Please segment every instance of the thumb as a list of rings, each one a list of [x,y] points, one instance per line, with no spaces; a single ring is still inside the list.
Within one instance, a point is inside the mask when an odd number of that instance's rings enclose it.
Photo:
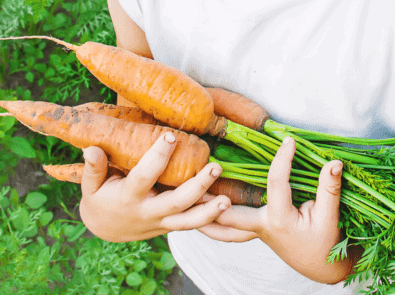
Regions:
[[[339,215],[340,198],[341,190],[341,179],[343,164],[340,160],[334,160],[333,161],[326,163],[322,169],[319,178],[319,182],[316,199],[315,210],[317,214],[316,216],[324,223],[333,222],[338,223]]]
[[[95,193],[101,186],[105,180],[107,175],[108,168],[108,164],[107,157],[101,148],[92,146],[87,148],[83,150],[83,155],[85,159],[85,165],[82,176],[81,184],[81,188],[83,195],[91,195]]]

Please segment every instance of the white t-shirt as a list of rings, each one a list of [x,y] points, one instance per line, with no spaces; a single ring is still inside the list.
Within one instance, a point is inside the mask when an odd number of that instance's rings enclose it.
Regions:
[[[298,127],[341,135],[376,138],[392,137],[395,131],[395,15],[395,0],[374,1],[352,0],[346,1],[324,0],[267,0],[263,1],[183,0],[154,1],[150,0],[119,0],[127,14],[145,31],[154,59],[181,70],[204,86],[218,87],[241,94],[262,105],[274,120]],[[210,239],[197,231],[173,232],[168,235],[172,252],[179,265],[205,294],[337,294],[356,294],[358,285],[344,288],[342,282],[334,286],[316,283],[299,274],[280,259],[272,250],[259,240],[242,243],[226,243]]]

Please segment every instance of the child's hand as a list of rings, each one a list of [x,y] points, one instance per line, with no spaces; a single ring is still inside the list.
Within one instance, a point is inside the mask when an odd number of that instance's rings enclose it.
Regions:
[[[291,164],[295,151],[295,142],[292,138],[288,138],[279,149],[271,165],[268,176],[267,199],[267,205],[259,209],[255,209],[242,206],[233,206],[217,218],[217,222],[225,226],[256,233],[260,239],[273,249],[282,259],[297,271],[315,281],[326,283],[338,282],[346,273],[349,261],[346,259],[337,263],[326,265],[326,259],[332,247],[340,241],[340,229],[338,229],[342,163],[338,161],[331,161],[322,168],[319,179],[319,184],[316,201],[309,201],[305,203],[298,209],[292,205],[291,190],[289,183]],[[204,231],[209,236],[223,240],[223,236],[220,229],[216,231]]]
[[[225,196],[218,196],[205,203],[189,208],[205,195],[206,191],[221,173],[221,167],[215,163],[208,164],[197,175],[174,190],[160,193],[152,187],[166,167],[176,144],[174,143],[175,137],[170,133],[166,133],[158,139],[152,147],[126,177],[122,176],[119,171],[108,169],[107,158],[103,151],[96,147],[91,147],[84,150],[85,164],[81,185],[83,195],[80,205],[81,218],[90,231],[102,239],[114,242],[122,242],[148,239],[175,230],[187,230],[201,227],[211,222],[230,206],[230,200]]]

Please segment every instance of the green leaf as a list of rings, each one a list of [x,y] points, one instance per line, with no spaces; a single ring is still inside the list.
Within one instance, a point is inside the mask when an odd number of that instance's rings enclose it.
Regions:
[[[136,260],[133,265],[133,267],[136,272],[140,272],[142,270],[147,267],[147,262],[146,262],[143,260]]]
[[[39,192],[32,192],[28,194],[25,201],[28,206],[33,209],[37,209],[41,207],[47,200],[47,196]]]
[[[62,59],[59,55],[55,54],[51,54],[50,57],[50,63],[56,67],[60,65],[62,61]]]
[[[55,16],[54,23],[56,24],[56,28],[59,28],[65,25],[67,20],[67,16],[63,13],[59,13]]]
[[[55,70],[52,68],[48,68],[45,72],[44,77],[46,78],[53,77],[55,74]]]
[[[25,77],[28,82],[32,83],[34,80],[34,74],[31,72],[27,72],[29,73],[26,73]]]
[[[45,212],[39,216],[39,221],[42,226],[44,226],[48,225],[50,221],[51,221],[53,217],[53,213],[51,212]]]
[[[131,272],[133,273],[129,273],[126,277],[126,283],[130,286],[138,286],[142,284],[143,280],[141,276],[136,272]]]
[[[162,257],[161,257],[160,261],[162,264],[162,270],[169,270],[175,267],[176,265],[176,263],[171,253],[169,252],[164,252]]]
[[[41,50],[43,50],[46,46],[47,43],[46,42],[42,42],[38,45],[38,49]]]
[[[68,239],[66,240],[69,242],[73,242],[75,241],[83,235],[87,228],[82,222],[78,224],[70,234]]]
[[[38,230],[37,225],[34,224],[33,226],[24,232],[23,236],[26,237],[33,237],[37,235]]]
[[[153,279],[151,279],[146,281],[141,285],[140,289],[140,293],[143,295],[152,295],[155,291],[157,287],[157,284],[155,280]]]
[[[29,100],[31,97],[31,91],[27,89],[27,90],[24,91],[22,97],[23,95],[23,99],[25,100]]]
[[[33,68],[38,71],[38,72],[43,73],[46,71],[47,67],[45,63],[37,63],[35,64],[34,64]]]
[[[18,231],[22,231],[26,229],[29,225],[30,221],[30,216],[28,211],[24,208],[22,208],[15,216],[15,217],[12,221],[12,222],[14,226]]]
[[[39,263],[44,263],[49,262],[50,258],[50,248],[51,247],[47,246],[43,248],[38,255],[37,259]]]
[[[19,206],[19,197],[18,193],[16,189],[12,189],[10,195],[10,200],[12,205],[16,208],[20,207]]]
[[[9,199],[3,196],[0,196],[0,207],[4,209],[9,206],[10,203]]]
[[[63,225],[64,229],[64,232],[65,236],[69,237],[74,231],[75,230],[75,226],[74,226],[70,224],[65,224]]]
[[[9,142],[9,147],[12,151],[13,152],[18,155],[27,158],[35,158],[36,154],[34,150],[30,144],[25,138],[21,137],[13,137]]]
[[[331,263],[332,265],[335,261],[338,262],[340,258],[342,261],[346,256],[347,258],[347,246],[349,238],[347,237],[346,239],[341,242],[337,244],[332,248],[328,257],[327,258],[327,264]]]
[[[10,116],[6,117],[1,117],[0,122],[0,129],[5,132],[12,128],[15,124],[16,123],[16,119],[14,117]]]
[[[34,56],[30,56],[26,58],[26,63],[29,68],[33,67],[36,61],[36,60]]]

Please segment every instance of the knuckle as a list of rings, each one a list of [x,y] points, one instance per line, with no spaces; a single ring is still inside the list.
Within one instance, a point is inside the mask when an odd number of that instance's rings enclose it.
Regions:
[[[207,191],[210,187],[212,185],[204,181],[202,182],[200,182],[199,185],[202,190]]]
[[[337,185],[329,185],[324,187],[324,189],[328,194],[336,196],[336,195],[340,195],[341,190],[341,186],[340,186],[336,184]]]

